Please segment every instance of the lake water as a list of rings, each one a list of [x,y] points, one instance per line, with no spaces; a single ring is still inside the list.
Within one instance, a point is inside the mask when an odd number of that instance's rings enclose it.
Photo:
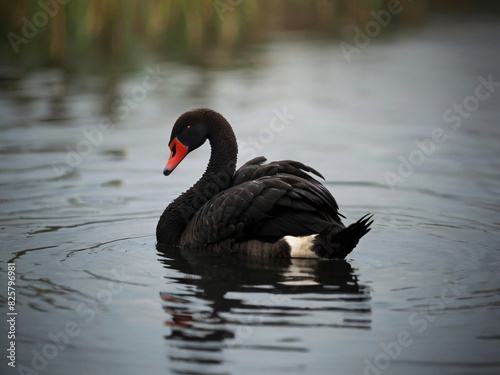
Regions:
[[[500,22],[489,18],[457,22],[442,19],[416,30],[376,39],[346,60],[337,41],[281,40],[258,46],[244,54],[234,67],[211,69],[171,63],[154,63],[120,80],[117,89],[122,97],[109,108],[109,89],[117,79],[101,75],[69,76],[57,70],[40,70],[18,77],[15,69],[4,71],[0,103],[1,170],[0,199],[2,342],[2,374],[106,374],[498,374],[500,370],[500,215],[500,126]],[[232,123],[240,144],[239,165],[255,155],[265,155],[269,160],[296,159],[321,171],[349,224],[369,212],[376,214],[374,226],[345,261],[266,261],[213,256],[184,249],[156,248],[155,225],[166,204],[194,183],[205,168],[209,153],[208,144],[189,156],[167,179],[161,173],[169,154],[167,143],[174,120],[187,109],[204,106],[218,110]],[[7,262],[15,263],[16,312],[15,328],[16,370],[7,365]]]

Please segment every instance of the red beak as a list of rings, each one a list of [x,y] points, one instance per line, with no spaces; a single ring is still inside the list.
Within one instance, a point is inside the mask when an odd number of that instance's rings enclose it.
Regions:
[[[171,153],[168,161],[163,171],[164,176],[168,176],[172,172],[188,153],[188,147],[183,144],[176,138],[170,144]]]

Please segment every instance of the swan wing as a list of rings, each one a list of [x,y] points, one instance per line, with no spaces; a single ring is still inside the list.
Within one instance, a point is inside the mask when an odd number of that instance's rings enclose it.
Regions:
[[[221,192],[208,201],[195,215],[186,228],[181,243],[187,246],[191,245],[215,243],[228,240],[242,241],[248,239],[257,239],[262,241],[273,242],[286,235],[301,236],[317,233],[336,222],[343,229],[339,214],[337,204],[327,189],[320,183],[306,173],[302,176],[285,173],[277,173],[258,178],[244,181]],[[261,171],[251,173],[262,173]]]
[[[285,173],[305,178],[312,178],[307,172],[309,172],[323,179],[325,178],[316,170],[311,167],[299,162],[291,160],[285,160],[270,162],[272,163],[262,164],[267,160],[263,155],[250,160],[241,166],[234,174],[232,186],[240,185],[243,182],[251,181],[262,177],[273,176],[280,173]]]

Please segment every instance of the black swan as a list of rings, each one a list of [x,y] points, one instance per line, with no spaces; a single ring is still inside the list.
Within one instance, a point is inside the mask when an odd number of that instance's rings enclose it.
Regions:
[[[208,139],[211,146],[211,154],[207,169],[197,183],[169,204],[161,216],[156,229],[157,243],[196,249],[210,250],[219,253],[232,253],[265,257],[282,257],[343,259],[353,250],[360,238],[368,232],[373,221],[369,214],[347,227],[343,225],[336,201],[327,189],[310,174],[323,178],[319,172],[299,162],[287,160],[263,164],[267,160],[263,157],[257,157],[247,162],[236,171],[237,149],[236,137],[228,121],[221,114],[209,109],[201,108],[188,111],[180,116],[173,127],[169,144],[171,154],[163,172],[166,177],[172,172],[188,153],[198,148]]]

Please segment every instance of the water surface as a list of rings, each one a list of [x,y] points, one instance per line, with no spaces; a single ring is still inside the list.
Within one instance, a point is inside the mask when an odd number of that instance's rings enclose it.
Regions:
[[[107,88],[113,76],[68,76],[56,70],[42,70],[6,80],[0,95],[1,198],[2,284],[6,285],[8,261],[16,263],[17,321],[16,330],[17,364],[45,374],[253,374],[257,373],[338,374],[497,374],[499,369],[499,192],[500,95],[498,85],[482,88],[478,99],[476,88],[486,80],[500,81],[500,24],[492,19],[456,23],[442,20],[407,34],[377,39],[347,63],[336,41],[277,41],[255,48],[235,69],[211,69],[153,61],[148,67],[161,73],[154,89],[140,91],[147,69],[123,77],[118,86],[121,100],[111,107]],[[174,120],[187,109],[204,106],[220,110],[233,125],[240,144],[239,164],[261,153],[271,160],[297,159],[321,171],[349,224],[370,211],[377,218],[372,230],[345,261],[268,261],[210,256],[185,249],[156,248],[154,228],[165,205],[196,181],[205,168],[209,152],[208,144],[189,156],[167,179],[161,173],[168,156],[167,143]],[[6,312],[6,290],[1,291],[1,304]],[[457,115],[454,104],[470,109]],[[13,374],[4,357],[1,366]]]

